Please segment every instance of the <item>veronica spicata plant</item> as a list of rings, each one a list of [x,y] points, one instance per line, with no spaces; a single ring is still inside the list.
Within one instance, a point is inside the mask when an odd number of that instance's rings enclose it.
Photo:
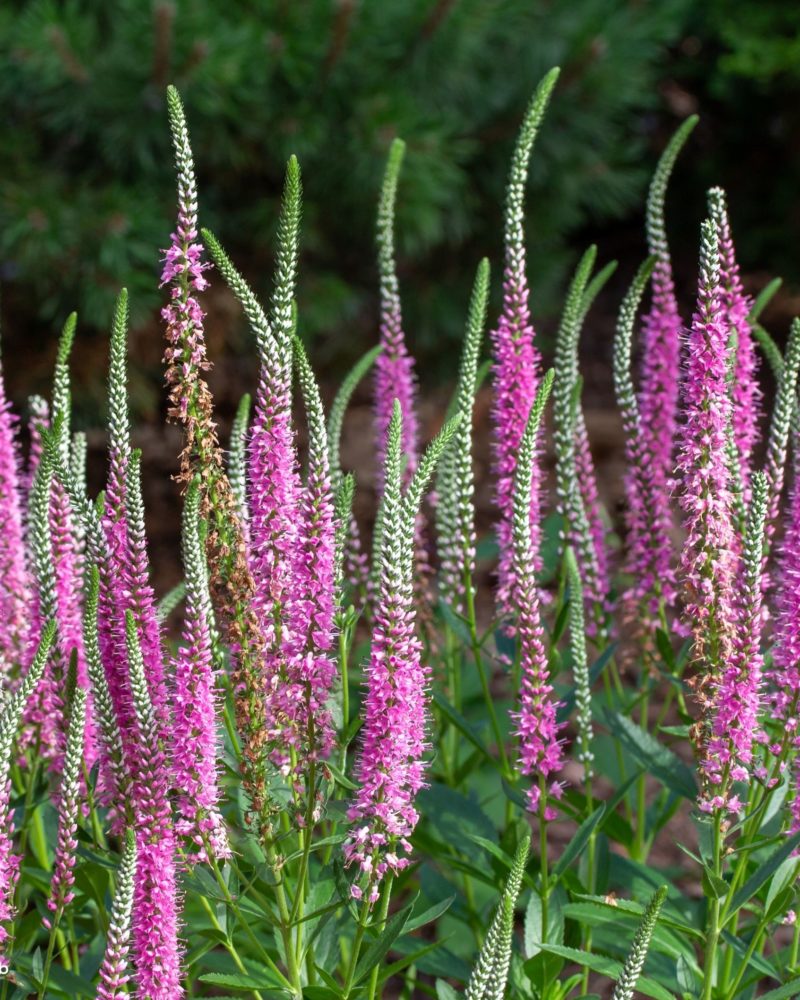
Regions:
[[[616,264],[596,268],[597,247],[582,255],[567,291],[551,369],[545,366],[530,311],[537,277],[526,273],[525,189],[530,159],[559,75],[552,69],[531,99],[512,158],[505,209],[501,314],[489,318],[491,263],[478,263],[451,404],[427,447],[417,409],[421,393],[402,319],[394,244],[394,211],[401,160],[415,155],[415,136],[392,141],[378,207],[378,341],[351,370],[330,402],[306,348],[294,297],[301,274],[301,165],[289,159],[278,220],[274,275],[251,285],[215,236],[203,228],[188,125],[175,88],[165,98],[177,169],[177,222],[161,258],[168,416],[184,435],[173,478],[182,506],[181,583],[160,598],[154,591],[142,480],[147,458],[134,446],[126,389],[128,292],[121,290],[109,327],[108,473],[99,494],[86,474],[87,437],[71,430],[70,351],[81,324],[69,316],[59,342],[52,395],[29,402],[27,449],[0,374],[0,997],[176,998],[227,996],[321,1000],[452,998],[784,1000],[800,995],[800,731],[800,450],[797,391],[800,321],[793,323],[784,353],[757,320],[775,283],[753,300],[737,262],[726,198],[714,187],[700,232],[696,304],[677,301],[666,234],[666,184],[696,119],[684,121],[665,150],[651,185],[642,263],[620,302],[610,375],[621,416],[624,508],[618,522],[603,505],[604,487],[582,405],[581,332]],[[251,329],[256,367],[228,436],[220,434],[208,377],[205,292],[225,281]],[[376,470],[345,469],[341,449],[351,396],[373,368]],[[474,454],[484,400],[491,406],[491,469],[483,476]],[[370,524],[356,519],[352,501],[371,473],[377,505]],[[495,534],[481,538],[475,500],[480,490],[493,498]],[[544,457],[556,459],[552,489]]]

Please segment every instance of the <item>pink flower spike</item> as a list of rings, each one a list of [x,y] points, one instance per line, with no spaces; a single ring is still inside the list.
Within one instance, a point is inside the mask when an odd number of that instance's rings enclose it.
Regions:
[[[737,447],[742,478],[746,491],[750,480],[753,450],[759,442],[762,393],[758,381],[759,358],[748,317],[752,306],[750,298],[744,293],[731,230],[724,190],[714,187],[709,193],[709,211],[716,227],[719,242],[722,292],[722,298],[730,330],[736,336],[733,388],[733,414],[732,421],[734,437]]]
[[[685,515],[686,538],[681,563],[685,596],[685,620],[694,637],[694,657],[700,672],[695,686],[701,714],[701,753],[705,758],[708,721],[714,710],[716,688],[733,670],[738,619],[733,595],[736,569],[730,476],[727,460],[727,445],[732,406],[728,386],[728,328],[721,299],[718,242],[714,224],[708,220],[702,223],[698,303],[688,340],[688,362],[684,392],[684,421],[678,467],[681,478],[680,503]]]
[[[174,689],[173,699],[174,715],[172,743],[173,773],[179,817],[176,823],[176,832],[188,841],[190,861],[206,861],[208,847],[217,860],[231,855],[227,835],[219,809],[219,790],[217,769],[218,743],[218,711],[212,634],[214,627],[205,559],[199,528],[200,495],[197,483],[192,483],[186,493],[183,521],[183,555],[186,584],[186,612],[182,643],[173,661]]]
[[[553,783],[563,767],[563,747],[558,735],[561,728],[556,717],[558,706],[549,676],[549,667],[541,615],[539,592],[534,571],[535,559],[534,540],[529,517],[531,494],[538,486],[539,481],[533,471],[536,460],[536,441],[541,417],[552,387],[553,373],[551,369],[545,376],[532,408],[519,449],[514,492],[514,601],[517,609],[516,626],[520,652],[521,684],[518,709],[514,714],[515,732],[520,748],[519,768],[522,774],[533,777],[534,783],[527,793],[530,811],[541,811],[546,821],[552,817],[552,810],[542,799],[542,788]]]
[[[0,533],[0,684],[5,687],[11,667],[27,661],[30,626],[29,609],[31,605],[31,583],[26,563],[21,469],[16,430],[17,420],[7,399],[1,363],[0,364],[0,507],[3,512],[3,529]]]
[[[161,743],[158,720],[150,696],[136,620],[130,609],[126,613],[125,634],[132,698],[136,716],[138,743],[131,796],[136,835],[137,862],[132,917],[137,993],[153,1000],[177,1000],[184,996],[180,970],[182,951],[178,936],[179,912],[177,892],[176,845],[169,798],[170,778],[169,768]]]
[[[535,345],[528,304],[529,292],[525,267],[524,200],[529,161],[536,135],[558,76],[558,69],[553,69],[540,83],[529,105],[515,148],[506,195],[505,224],[505,258],[502,311],[496,328],[492,333],[494,392],[493,417],[495,496],[499,514],[497,533],[499,548],[498,586],[496,598],[500,615],[513,616],[514,561],[513,547],[513,504],[514,482],[518,451],[540,378],[540,357]],[[539,483],[531,491],[530,518],[534,552],[538,552],[539,522]],[[538,475],[538,464],[534,462],[534,475]]]

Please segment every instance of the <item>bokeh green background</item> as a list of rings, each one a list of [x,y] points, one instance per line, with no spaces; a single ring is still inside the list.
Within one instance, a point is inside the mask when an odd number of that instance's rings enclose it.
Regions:
[[[164,98],[165,84],[175,82],[185,98],[197,162],[203,222],[218,233],[261,293],[268,289],[277,205],[284,163],[292,151],[300,157],[306,190],[299,297],[301,324],[318,367],[334,376],[376,336],[375,201],[385,154],[395,134],[409,143],[398,205],[399,262],[410,342],[427,380],[452,375],[472,272],[481,254],[500,260],[501,206],[508,161],[523,110],[538,79],[555,63],[563,72],[535,154],[528,206],[534,312],[546,331],[557,311],[566,270],[588,240],[598,238],[602,257],[622,256],[624,276],[642,255],[642,203],[649,175],[669,133],[694,110],[703,118],[674,180],[670,225],[679,271],[690,289],[697,226],[707,185],[721,182],[729,191],[741,258],[746,272],[784,275],[790,290],[800,277],[797,149],[800,138],[800,13],[784,0],[455,0],[67,0],[6,0],[0,7],[0,141],[0,273],[5,352],[27,360],[21,368],[8,364],[16,392],[45,388],[58,327],[69,310],[78,309],[83,344],[97,343],[97,359],[84,347],[82,407],[100,407],[103,394],[103,346],[114,294],[127,284],[142,349],[135,354],[134,388],[139,415],[158,415],[158,258],[174,221],[174,184]],[[212,308],[213,349],[252,357],[236,311]]]

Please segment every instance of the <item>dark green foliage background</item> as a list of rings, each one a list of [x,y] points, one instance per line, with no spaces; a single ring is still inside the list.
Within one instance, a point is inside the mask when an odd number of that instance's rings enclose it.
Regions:
[[[118,286],[129,286],[135,323],[146,323],[158,306],[158,249],[166,245],[174,214],[174,184],[164,101],[165,85],[174,81],[185,98],[198,165],[202,219],[220,234],[259,290],[266,290],[283,165],[292,151],[301,159],[306,191],[299,307],[304,334],[314,342],[316,364],[344,363],[373,341],[375,333],[374,212],[383,160],[393,135],[409,143],[398,208],[400,263],[411,347],[428,363],[448,356],[441,348],[461,335],[471,273],[482,253],[499,260],[502,193],[516,130],[533,86],[550,66],[560,63],[563,73],[534,160],[529,208],[536,316],[556,312],[565,269],[588,231],[619,218],[639,234],[644,187],[665,137],[688,112],[699,109],[705,120],[676,182],[689,193],[676,201],[676,229],[693,239],[704,183],[721,182],[732,188],[733,215],[745,262],[774,266],[779,244],[783,269],[793,265],[785,253],[785,225],[797,208],[786,153],[794,138],[799,77],[797,15],[782,1],[693,5],[687,0],[230,0],[109,0],[8,0],[0,6],[0,134],[4,167],[0,187],[0,267],[9,318],[6,340],[50,337],[69,309],[78,308],[82,330],[106,330]],[[765,172],[774,174],[769,198],[755,196]]]

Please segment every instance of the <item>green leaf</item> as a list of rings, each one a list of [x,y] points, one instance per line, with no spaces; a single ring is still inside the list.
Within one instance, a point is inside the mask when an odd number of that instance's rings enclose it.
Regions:
[[[551,953],[613,979],[617,979],[622,970],[622,964],[611,958],[560,945],[550,944],[544,944],[542,950]],[[644,995],[659,1000],[675,1000],[674,995],[648,977],[640,976],[637,985],[637,990]]]
[[[697,979],[691,965],[684,955],[680,955],[677,960],[676,965],[676,977],[680,991],[693,993],[698,983]]]
[[[776,277],[769,282],[758,294],[755,298],[748,319],[749,324],[755,323],[769,303],[782,286],[783,281],[781,277]]]
[[[436,979],[436,990],[437,1000],[459,1000],[459,995],[457,991],[444,980],[440,979]]]
[[[524,953],[526,958],[531,958],[538,954],[541,949],[542,940],[542,910],[540,893],[533,891],[526,909],[524,925]],[[548,926],[546,936],[548,942],[559,944],[563,943],[565,916],[568,908],[565,904],[566,894],[562,887],[558,886],[549,896],[548,904]]]
[[[275,976],[258,976],[236,972],[208,972],[198,977],[201,982],[230,988],[246,990],[280,987],[280,982]]]
[[[784,860],[779,866],[772,878],[768,889],[765,904],[765,911],[769,911],[773,902],[789,885],[795,881],[799,862],[797,858],[793,856]]]
[[[410,918],[407,923],[405,930],[406,933],[411,933],[419,928],[436,920],[448,910],[455,900],[455,895],[453,895],[433,905],[421,913]]]
[[[475,798],[467,796],[441,783],[433,783],[421,792],[418,800],[430,824],[438,833],[445,843],[462,852],[474,860],[484,860],[483,850],[475,844],[470,835],[475,834],[491,841],[495,840],[496,833],[494,825],[481,808]]]
[[[730,885],[726,880],[718,876],[706,866],[704,866],[702,880],[703,891],[706,896],[718,900],[723,898],[729,893]]]
[[[362,981],[382,960],[389,951],[393,943],[403,932],[410,915],[413,905],[408,905],[389,919],[383,931],[377,939],[371,943],[367,950],[363,953],[356,969],[354,980],[355,985]]]
[[[722,939],[731,949],[737,955],[743,960],[747,958],[747,965],[755,970],[762,976],[777,980],[781,977],[778,969],[764,957],[756,952],[748,957],[748,949],[742,938],[734,935],[727,931],[722,931]]]
[[[564,850],[560,858],[553,868],[551,877],[554,881],[566,870],[574,859],[580,854],[606,813],[606,806],[604,802],[582,823]]]
[[[435,704],[447,719],[480,753],[482,757],[499,770],[501,766],[488,751],[486,742],[473,727],[452,705],[439,691],[433,690],[433,700]]]
[[[732,916],[759,890],[761,886],[775,874],[782,864],[794,851],[800,844],[800,831],[785,840],[779,848],[764,862],[759,864],[752,876],[746,882],[735,894],[730,905],[729,913]]]
[[[795,977],[790,981],[781,986],[760,996],[759,1000],[792,1000],[800,994],[800,977]]]
[[[668,788],[693,801],[697,795],[697,788],[694,776],[691,770],[677,755],[632,721],[619,713],[606,711],[606,717],[612,733],[618,737],[627,751],[644,765],[645,770],[657,778]]]

